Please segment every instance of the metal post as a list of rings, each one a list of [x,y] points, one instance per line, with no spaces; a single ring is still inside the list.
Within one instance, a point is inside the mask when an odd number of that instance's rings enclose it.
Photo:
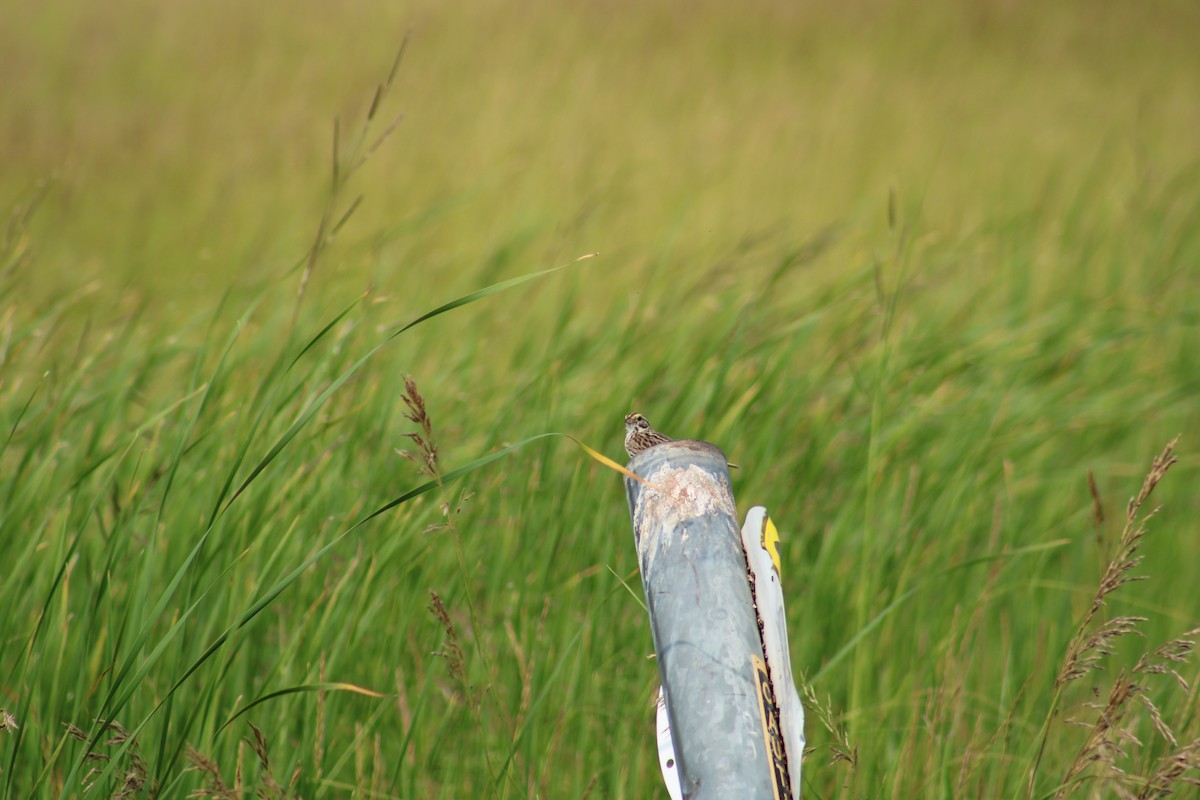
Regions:
[[[725,456],[715,445],[693,441],[673,441],[647,449],[632,459],[628,468],[651,485],[626,478],[627,495],[683,796],[689,800],[757,799],[772,800],[780,796],[768,755],[765,720],[759,700],[753,660],[763,661],[763,649],[747,577],[747,561],[743,551]]]

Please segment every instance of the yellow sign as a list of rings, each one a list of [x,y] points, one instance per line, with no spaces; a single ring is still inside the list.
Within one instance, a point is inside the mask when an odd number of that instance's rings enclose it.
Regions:
[[[781,575],[780,558],[777,547],[780,542],[780,538],[777,530],[772,520],[767,516],[764,524],[762,540],[763,546],[770,555],[775,568],[776,573]]]
[[[758,699],[774,795],[775,800],[790,800],[791,796],[784,740],[780,724],[779,709],[765,661],[757,655],[751,655],[751,661],[755,676],[756,692]]]

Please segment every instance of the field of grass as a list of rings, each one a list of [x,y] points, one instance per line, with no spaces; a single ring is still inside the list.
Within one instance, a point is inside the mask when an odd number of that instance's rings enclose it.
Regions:
[[[638,409],[670,436],[712,440],[742,467],[732,476],[741,511],[763,503],[780,526],[794,666],[811,691],[804,793],[809,798],[1151,798],[1200,777],[1200,674],[1186,634],[1200,624],[1200,150],[1200,9],[1193,3],[670,3],[353,3],[66,3],[18,2],[0,26],[0,200],[8,214],[0,260],[0,797],[160,797],[665,798],[653,743],[655,668],[621,477],[587,457],[563,432],[622,461],[623,414]],[[473,292],[559,265],[564,268],[477,298]],[[1178,435],[1175,464],[1151,461]],[[1154,495],[1131,508],[1149,471]]]

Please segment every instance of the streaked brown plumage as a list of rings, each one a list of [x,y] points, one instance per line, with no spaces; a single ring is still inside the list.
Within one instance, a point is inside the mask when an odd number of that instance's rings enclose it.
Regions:
[[[649,448],[672,440],[663,434],[654,430],[646,418],[639,413],[631,413],[625,416],[626,433],[625,440],[625,447],[629,456],[633,457]]]

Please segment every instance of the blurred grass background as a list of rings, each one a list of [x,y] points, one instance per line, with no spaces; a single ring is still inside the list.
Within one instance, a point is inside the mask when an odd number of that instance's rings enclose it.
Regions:
[[[0,784],[11,797],[78,795],[92,766],[111,764],[95,792],[181,797],[215,782],[269,785],[245,738],[261,728],[275,779],[301,797],[660,797],[650,704],[656,677],[620,480],[565,442],[545,439],[373,519],[288,576],[357,520],[426,480],[396,449],[413,449],[401,399],[409,373],[423,392],[444,471],[541,431],[566,431],[618,457],[624,413],[637,408],[669,435],[714,440],[741,466],[733,487],[742,505],[767,504],[782,530],[794,660],[858,753],[854,764],[829,762],[834,736],[810,712],[806,794],[816,797],[1053,797],[1082,746],[1083,685],[1054,713],[1054,677],[1151,457],[1179,433],[1181,461],[1153,498],[1166,504],[1144,546],[1146,580],[1108,601],[1115,613],[1141,614],[1148,648],[1196,625],[1195,495],[1200,277],[1200,63],[1193,44],[1200,17],[1195,3],[673,3],[275,4],[17,3],[0,26],[0,198],[13,209],[3,247],[0,326],[0,561],[0,703],[21,727],[0,734]],[[424,323],[384,345],[340,385],[336,380],[400,325],[456,296],[594,251],[599,257]],[[343,178],[363,119],[407,32],[409,46],[366,139],[401,123],[330,201],[334,119]],[[1143,714],[1127,723],[1143,743],[1120,762],[1133,786],[1174,750]],[[1153,696],[1181,743],[1198,737],[1195,694],[1162,683]],[[321,250],[299,305],[300,269],[327,208],[337,218],[362,196],[353,216]],[[73,739],[67,723],[94,737],[97,717],[116,717],[139,741],[91,745]],[[1141,651],[1125,642],[1085,683],[1102,691]],[[1102,796],[1120,782],[1106,774],[1068,789]],[[1054,716],[1044,759],[1034,768],[1038,731]],[[383,699],[330,688],[333,681],[369,688]],[[1089,469],[1105,514],[1097,523]]]

